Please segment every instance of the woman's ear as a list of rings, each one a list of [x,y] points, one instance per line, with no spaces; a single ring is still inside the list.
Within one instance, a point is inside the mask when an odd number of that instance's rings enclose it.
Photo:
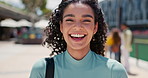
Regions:
[[[62,34],[63,32],[63,24],[60,20],[60,30]]]
[[[93,32],[95,35],[98,30],[98,23],[97,21],[94,28],[94,32]]]

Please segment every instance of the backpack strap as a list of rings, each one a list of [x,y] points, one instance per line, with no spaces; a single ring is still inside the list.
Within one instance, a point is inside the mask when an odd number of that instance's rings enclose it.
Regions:
[[[46,64],[46,71],[45,78],[54,78],[54,62],[53,58],[45,58]]]

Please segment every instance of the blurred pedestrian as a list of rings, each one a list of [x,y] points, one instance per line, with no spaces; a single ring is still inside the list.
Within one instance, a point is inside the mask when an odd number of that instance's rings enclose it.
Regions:
[[[120,29],[114,28],[111,30],[111,34],[107,37],[107,44],[109,48],[110,56],[110,58],[112,58],[116,60],[121,63],[121,58],[120,60],[121,56],[121,52],[120,49],[121,43],[121,39],[119,33],[120,35],[119,30]],[[114,56],[114,57],[113,58],[113,56]]]
[[[46,65],[48,61],[46,63],[45,59],[42,59],[36,63],[34,65],[31,72],[30,78],[44,78],[48,75],[53,76],[50,78],[99,78],[97,77],[104,78],[127,78],[127,76],[126,72],[124,68],[121,64],[114,60],[109,59],[105,57],[103,57],[104,55],[104,46],[106,39],[107,26],[106,25],[104,21],[103,14],[101,10],[101,8],[99,8],[98,1],[96,0],[62,0],[62,1],[59,5],[59,6],[53,13],[49,21],[49,26],[47,26],[45,31],[47,36],[47,40],[46,38],[45,43],[46,44],[53,49],[52,54],[58,54],[51,58],[50,59],[50,67],[52,63],[54,68],[48,69],[48,64],[46,69]]]
[[[113,44],[111,46],[111,52],[115,53],[115,60],[116,60],[121,63],[121,58],[120,60],[121,56],[121,52],[120,49],[121,43],[121,39],[119,34],[119,30],[118,29],[114,29],[112,35],[113,40]]]
[[[130,74],[130,70],[129,59],[129,55],[132,50],[132,43],[131,45],[132,41],[132,33],[128,26],[126,25],[128,24],[121,24],[122,36],[122,42],[121,51],[123,52],[121,52],[123,56],[124,60],[125,64],[124,62],[125,66],[125,67],[128,73]]]

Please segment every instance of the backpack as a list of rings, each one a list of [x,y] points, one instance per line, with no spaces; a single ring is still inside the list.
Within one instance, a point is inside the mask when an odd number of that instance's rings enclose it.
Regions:
[[[54,62],[53,58],[45,58],[46,64],[46,69],[45,78],[54,78]],[[50,73],[50,74],[49,75],[49,73]]]

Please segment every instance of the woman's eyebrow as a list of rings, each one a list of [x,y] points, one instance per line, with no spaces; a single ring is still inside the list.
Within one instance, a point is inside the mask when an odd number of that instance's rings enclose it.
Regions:
[[[76,17],[72,14],[68,14],[64,16],[64,18],[67,17]]]
[[[76,17],[72,14],[68,14],[63,16],[65,17],[63,18],[68,17]],[[93,16],[88,14],[84,14],[86,15],[82,15],[82,17],[88,17],[93,18]]]
[[[84,14],[86,15],[82,15],[82,17],[88,17],[93,18],[93,16],[88,14]]]

